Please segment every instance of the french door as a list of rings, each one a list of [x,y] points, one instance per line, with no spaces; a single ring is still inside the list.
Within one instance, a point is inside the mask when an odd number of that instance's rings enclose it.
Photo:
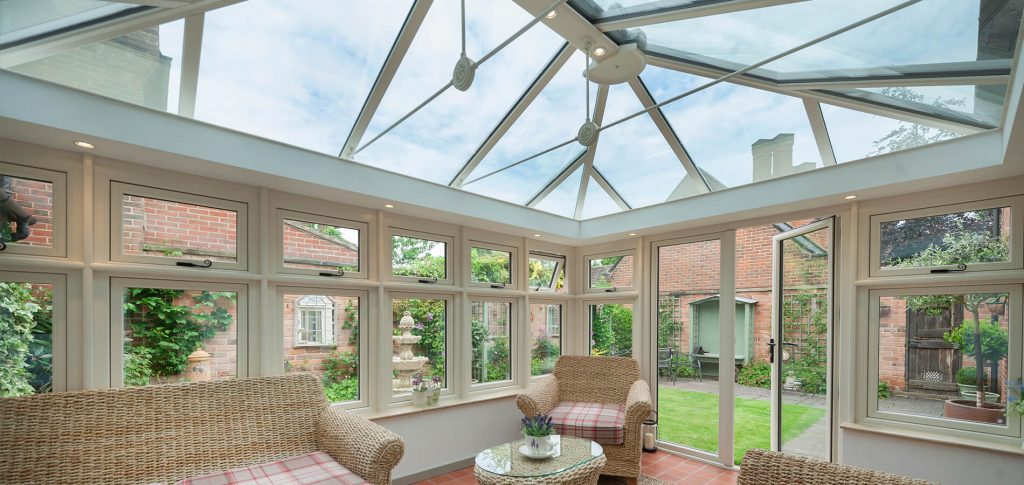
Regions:
[[[771,370],[771,450],[832,461],[832,363],[834,252],[834,218],[830,217],[777,235],[773,239],[772,334],[767,344]]]

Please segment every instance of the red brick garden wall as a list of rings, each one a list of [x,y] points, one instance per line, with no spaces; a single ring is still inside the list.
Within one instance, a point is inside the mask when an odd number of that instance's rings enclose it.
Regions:
[[[37,223],[31,227],[30,236],[16,243],[20,245],[46,247],[53,247],[53,185],[47,182],[11,177],[11,187],[13,194],[13,199],[28,212],[37,218]],[[13,222],[10,229],[14,229]]]

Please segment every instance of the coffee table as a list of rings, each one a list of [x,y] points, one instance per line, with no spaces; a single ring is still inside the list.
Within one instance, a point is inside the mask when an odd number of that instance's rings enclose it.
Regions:
[[[531,484],[595,485],[606,462],[606,458],[600,445],[592,441],[568,436],[558,436],[556,444],[557,453],[554,457],[543,459],[528,458],[518,451],[524,443],[523,439],[493,447],[480,453],[475,458],[475,475],[479,482],[484,485]]]

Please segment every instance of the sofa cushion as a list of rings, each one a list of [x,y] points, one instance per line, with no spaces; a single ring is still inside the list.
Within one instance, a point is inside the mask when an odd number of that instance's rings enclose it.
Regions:
[[[180,481],[178,485],[260,485],[283,484],[293,485],[304,484],[331,485],[347,485],[368,484],[366,481],[337,462],[328,454],[321,452],[314,452],[272,462],[213,473]]]
[[[624,405],[576,402],[562,402],[549,413],[559,434],[589,439],[601,444],[610,444],[615,445],[624,443],[624,429],[625,409]]]

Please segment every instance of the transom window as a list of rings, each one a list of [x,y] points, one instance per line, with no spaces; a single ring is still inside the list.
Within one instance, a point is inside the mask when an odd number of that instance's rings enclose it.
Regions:
[[[401,229],[393,229],[391,237],[391,274],[394,279],[426,283],[451,283],[450,258],[454,241],[451,237]]]
[[[515,249],[472,241],[470,249],[470,284],[474,286],[482,286],[494,288],[500,288],[513,287],[513,273]]]
[[[632,288],[634,284],[634,258],[632,254],[611,253],[607,254],[595,255],[586,258],[586,262],[588,282],[588,291],[614,291],[626,288]]]
[[[530,253],[528,272],[529,278],[529,289],[536,291],[542,291],[562,293],[566,291],[565,280],[565,256]]]

